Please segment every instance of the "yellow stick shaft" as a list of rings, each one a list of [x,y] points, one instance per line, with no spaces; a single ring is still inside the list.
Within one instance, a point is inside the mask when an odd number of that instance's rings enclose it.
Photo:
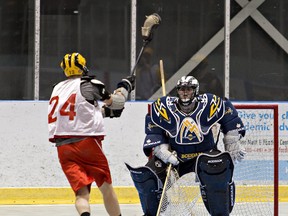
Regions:
[[[161,198],[159,203],[157,212],[156,216],[159,216],[160,214],[161,208],[163,201],[164,197],[164,193],[165,193],[169,177],[170,177],[170,173],[172,168],[172,164],[169,164],[167,172],[167,174],[163,188],[162,195],[161,193]]]
[[[162,195],[161,193],[161,198],[159,203],[156,216],[159,216],[160,214],[161,208],[163,201],[164,197],[164,193],[165,193],[169,177],[170,177],[170,173],[172,168],[172,164],[169,164],[167,171],[167,174],[163,188]],[[159,62],[160,68],[160,72],[161,80],[162,90],[163,96],[166,96],[165,79],[164,73],[163,60],[160,60],[160,64]]]
[[[162,90],[163,96],[166,96],[165,80],[164,72],[163,61],[164,60],[160,60],[160,72],[161,80]]]

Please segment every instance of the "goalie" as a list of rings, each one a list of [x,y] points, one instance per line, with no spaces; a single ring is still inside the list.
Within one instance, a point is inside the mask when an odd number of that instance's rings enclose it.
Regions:
[[[224,216],[229,215],[233,208],[235,195],[235,186],[232,178],[233,174],[234,164],[243,160],[246,153],[240,146],[239,140],[245,135],[245,131],[244,126],[236,110],[230,101],[208,93],[199,95],[199,81],[192,76],[183,76],[177,83],[177,97],[172,97],[168,96],[162,97],[153,102],[146,117],[145,124],[145,131],[146,135],[143,147],[145,155],[149,157],[149,161],[144,167],[134,168],[126,164],[129,170],[134,183],[139,195],[144,215],[152,216],[156,215],[162,191],[162,188],[165,181],[167,164],[172,164],[178,171],[180,177],[189,172],[196,172],[198,178],[200,182],[200,187],[202,199],[209,214],[213,216],[219,215]],[[218,149],[213,136],[212,127],[217,124],[220,124],[220,129],[224,136],[224,142],[225,152],[221,153]]]

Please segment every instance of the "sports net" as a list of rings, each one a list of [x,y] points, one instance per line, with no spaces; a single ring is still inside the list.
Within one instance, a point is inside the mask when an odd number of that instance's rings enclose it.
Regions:
[[[250,105],[235,105],[242,120],[246,128],[246,134],[245,138],[241,140],[241,144],[245,149],[247,153],[244,161],[235,165],[234,174],[234,179],[236,186],[236,201],[231,215],[254,215],[252,216],[278,215],[278,161],[279,157],[278,146],[278,105]],[[202,201],[199,188],[199,184],[196,179],[194,173],[187,174],[179,178],[177,171],[172,169],[163,198],[160,215],[167,216],[209,215]],[[219,150],[224,150],[222,141],[223,137],[220,135],[218,144]]]

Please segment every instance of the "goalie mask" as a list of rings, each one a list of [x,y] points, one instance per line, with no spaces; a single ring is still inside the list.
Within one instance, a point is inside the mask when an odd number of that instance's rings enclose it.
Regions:
[[[77,53],[74,53],[70,54],[66,54],[63,59],[60,65],[64,72],[67,78],[68,77],[80,75],[84,75],[88,73],[88,70],[86,66],[86,60],[81,54]]]
[[[177,90],[177,95],[179,98],[179,103],[183,106],[187,106],[191,104],[195,96],[197,96],[199,93],[199,83],[197,79],[192,76],[182,76],[178,81],[176,86]]]

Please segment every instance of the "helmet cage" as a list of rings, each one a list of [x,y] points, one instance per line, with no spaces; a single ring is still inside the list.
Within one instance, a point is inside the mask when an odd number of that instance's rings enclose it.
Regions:
[[[194,90],[194,96],[199,95],[199,83],[197,79],[192,76],[184,76],[179,80],[178,81],[176,87],[178,91],[181,87],[192,87]]]
[[[176,86],[177,92],[177,94],[179,98],[179,102],[183,105],[186,106],[192,103],[192,102],[195,97],[195,96],[199,95],[199,83],[197,79],[192,76],[184,76],[179,79]],[[184,87],[191,88],[195,91],[194,92],[190,99],[186,99],[184,100],[180,98],[178,91]]]

